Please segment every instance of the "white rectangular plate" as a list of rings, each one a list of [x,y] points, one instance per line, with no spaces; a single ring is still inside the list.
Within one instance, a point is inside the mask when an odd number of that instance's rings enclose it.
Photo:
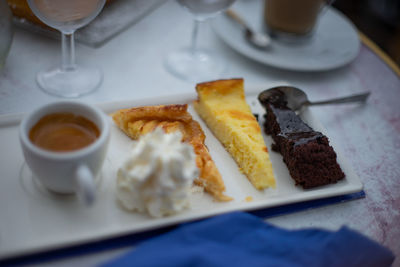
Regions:
[[[191,199],[192,208],[174,216],[156,219],[144,214],[125,212],[116,201],[115,188],[116,173],[127,152],[132,141],[116,128],[110,119],[112,131],[107,158],[98,185],[97,203],[89,208],[82,206],[74,196],[53,194],[47,191],[32,179],[32,175],[24,161],[18,138],[18,127],[23,114],[0,116],[0,168],[1,172],[0,185],[0,259],[75,245],[157,228],[237,210],[252,210],[329,197],[361,191],[362,185],[359,179],[336,146],[333,144],[338,156],[338,161],[346,175],[345,179],[337,183],[309,190],[305,190],[295,186],[283,161],[281,155],[275,152],[270,152],[272,162],[277,183],[276,189],[256,190],[239,170],[235,162],[199,117],[190,105],[189,110],[195,120],[199,121],[206,135],[206,143],[214,160],[222,175],[226,186],[226,194],[234,198],[231,202],[217,203],[207,193],[194,193]],[[195,93],[168,97],[103,104],[99,106],[107,113],[123,108],[147,105],[189,103],[196,97]],[[263,87],[246,87],[247,100],[254,112],[260,114],[260,124],[265,110],[258,104],[257,95]],[[302,115],[304,120],[315,129],[325,133],[325,130],[308,109]],[[264,135],[267,147],[271,151],[272,138]],[[246,201],[246,197],[251,197],[253,201]]]

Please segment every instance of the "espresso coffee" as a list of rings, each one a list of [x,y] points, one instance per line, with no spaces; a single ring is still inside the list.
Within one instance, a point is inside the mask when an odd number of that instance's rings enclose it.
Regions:
[[[274,31],[296,35],[306,35],[312,31],[316,23],[319,13],[325,2],[322,0],[265,0],[265,5],[264,16],[265,22],[269,30],[273,33]]]
[[[85,147],[91,144],[100,136],[100,132],[97,126],[93,122],[82,116],[71,113],[53,113],[43,117],[33,126],[29,132],[29,138],[32,143],[43,149],[56,152],[65,152],[77,150]]]

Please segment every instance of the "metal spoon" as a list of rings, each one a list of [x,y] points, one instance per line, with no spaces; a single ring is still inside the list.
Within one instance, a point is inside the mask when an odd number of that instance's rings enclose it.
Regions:
[[[271,42],[271,41],[270,37],[266,34],[265,33],[257,32],[251,29],[243,19],[234,11],[231,9],[229,9],[225,11],[226,15],[241,26],[244,30],[245,35],[244,33],[245,38],[250,44],[259,49],[264,49],[269,47]]]
[[[295,111],[299,110],[304,106],[320,105],[331,104],[348,103],[353,102],[365,102],[370,94],[370,92],[352,95],[344,97],[337,98],[321,101],[310,102],[307,97],[306,93],[300,89],[290,86],[280,86],[268,89],[262,92],[258,96],[258,98],[261,103],[265,103],[268,97],[275,93],[275,94],[281,92],[285,95],[288,107]]]

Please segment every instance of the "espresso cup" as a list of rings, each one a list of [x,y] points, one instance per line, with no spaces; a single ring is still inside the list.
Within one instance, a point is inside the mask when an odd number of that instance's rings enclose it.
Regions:
[[[97,108],[91,105],[76,101],[60,101],[45,105],[35,110],[22,119],[19,130],[19,136],[25,160],[33,174],[34,179],[38,179],[43,186],[49,190],[57,193],[70,194],[75,194],[87,204],[92,204],[95,199],[95,180],[99,175],[106,156],[107,149],[110,133],[110,128],[108,120],[105,114]],[[81,116],[90,121],[98,128],[99,134],[97,138],[90,144],[79,149],[66,152],[60,152],[44,149],[33,143],[29,136],[32,129],[42,118],[51,114],[57,114],[59,113],[76,114],[74,115]]]
[[[318,18],[325,9],[325,7],[333,2],[332,0],[265,0],[264,11],[264,23],[268,32],[274,38],[285,41],[297,41],[309,39],[312,35],[317,24]]]

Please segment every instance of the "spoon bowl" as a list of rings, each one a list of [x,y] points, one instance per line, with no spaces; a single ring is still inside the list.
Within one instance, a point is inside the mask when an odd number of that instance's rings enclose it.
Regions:
[[[270,36],[265,33],[262,32],[258,32],[252,29],[236,12],[231,9],[229,9],[225,11],[226,15],[235,22],[237,23],[243,28],[244,32],[244,37],[246,41],[256,48],[261,49],[265,49],[271,46],[271,40]]]
[[[332,104],[349,103],[354,102],[365,102],[371,93],[369,92],[358,94],[351,95],[349,96],[320,101],[310,102],[305,92],[298,88],[290,86],[278,86],[265,90],[259,94],[258,98],[261,103],[265,103],[269,97],[271,97],[275,94],[280,93],[285,95],[285,99],[287,102],[287,106],[292,110],[296,111],[300,110],[303,106],[321,105]]]
[[[269,47],[271,42],[271,40],[269,36],[263,33],[253,31],[249,28],[246,28],[245,31],[245,38],[250,44],[259,49],[265,49]]]

